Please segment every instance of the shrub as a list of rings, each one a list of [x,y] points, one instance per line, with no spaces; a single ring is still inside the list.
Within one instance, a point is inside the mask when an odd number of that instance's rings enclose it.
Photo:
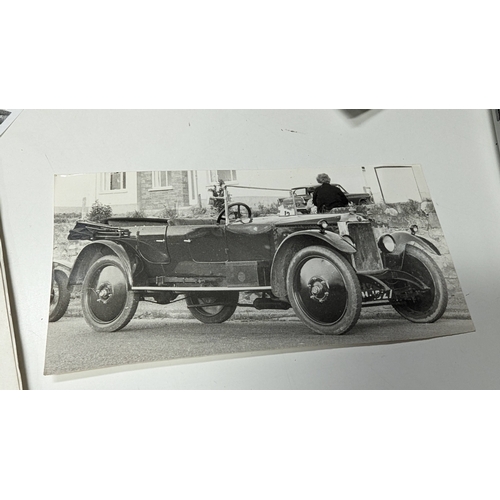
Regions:
[[[208,212],[207,208],[195,206],[191,208],[190,213],[189,215],[195,218],[199,217],[206,216]]]
[[[363,215],[369,219],[375,226],[407,229],[410,225],[415,224],[422,228],[428,227],[428,212],[421,209],[421,203],[413,200],[409,200],[405,202],[389,204],[380,203],[369,206],[366,211],[363,211]],[[361,211],[357,210],[358,214]]]
[[[413,216],[421,213],[421,202],[413,200],[409,200],[406,202],[398,203],[394,206],[400,215],[407,216]]]
[[[252,210],[252,213],[254,217],[264,216],[273,214],[274,215],[279,213],[279,211],[278,204],[273,202],[269,205],[265,205],[261,202],[259,202],[257,206],[257,207]]]
[[[143,211],[139,210],[136,210],[132,212],[128,212],[126,216],[129,218],[145,218],[146,216],[146,215]]]
[[[168,219],[187,218],[208,218],[210,215],[210,209],[203,207],[194,206],[188,208],[184,207],[180,211],[176,209],[165,206],[162,210],[155,215],[156,217]]]
[[[87,216],[88,220],[96,222],[101,222],[113,215],[111,206],[103,204],[97,200],[92,206]]]
[[[178,218],[178,213],[176,209],[165,206],[164,207],[156,216],[157,217],[165,219],[173,219]]]

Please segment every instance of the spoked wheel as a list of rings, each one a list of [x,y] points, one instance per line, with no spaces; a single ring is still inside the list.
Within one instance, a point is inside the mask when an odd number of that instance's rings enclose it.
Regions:
[[[362,300],[360,284],[355,272],[343,256],[331,249],[318,246],[311,246],[301,250],[292,258],[287,274],[286,282],[289,300],[297,316],[310,328],[320,334],[340,335],[346,332],[355,325],[360,315]]]
[[[82,307],[85,320],[94,330],[102,332],[111,332],[118,331],[129,323],[136,311],[139,300],[138,295],[128,289],[126,272],[119,258],[115,256],[104,256],[99,259],[90,267],[83,282],[82,293]]]
[[[187,305],[192,315],[201,322],[209,324],[222,323],[229,319],[233,314],[237,307],[239,296],[239,292],[215,292],[199,293],[186,296]]]
[[[418,323],[432,323],[439,319],[444,313],[446,309],[448,301],[448,293],[445,279],[441,270],[434,260],[425,252],[416,246],[408,245],[405,251],[404,260],[402,270],[417,278],[429,287],[429,291],[418,297],[413,300],[409,300],[392,304],[395,310],[402,316],[410,321]]]
[[[49,316],[49,322],[56,322],[64,315],[68,307],[70,300],[70,293],[67,288],[68,284],[68,276],[63,271],[56,269],[53,273],[53,278],[50,303]]]
[[[227,219],[231,222],[237,222],[248,223],[252,221],[252,215],[251,210],[249,206],[243,203],[238,202],[236,203],[229,204],[228,208],[228,212]],[[226,224],[226,214],[224,208],[219,214],[217,219],[217,223]]]

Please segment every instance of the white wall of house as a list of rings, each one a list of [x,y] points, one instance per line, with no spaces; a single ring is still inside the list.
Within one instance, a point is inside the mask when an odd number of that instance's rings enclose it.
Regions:
[[[120,172],[122,183],[124,174],[126,179],[124,188],[111,189],[109,173],[78,174],[66,175],[55,175],[55,183],[54,190],[55,194],[54,205],[56,213],[83,212],[89,209],[96,200],[100,202],[112,206],[114,214],[120,214],[135,210],[137,206],[137,172]]]
[[[54,175],[54,205],[56,213],[61,213],[80,212],[85,203],[87,206],[97,199],[96,182],[96,174],[84,174],[80,175]]]

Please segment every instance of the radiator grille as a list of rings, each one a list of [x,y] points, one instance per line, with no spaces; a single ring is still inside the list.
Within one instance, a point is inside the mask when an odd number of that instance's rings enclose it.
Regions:
[[[375,271],[383,269],[380,252],[377,246],[374,234],[370,223],[351,222],[347,224],[349,236],[355,241],[356,248],[356,252],[353,257],[356,271]]]

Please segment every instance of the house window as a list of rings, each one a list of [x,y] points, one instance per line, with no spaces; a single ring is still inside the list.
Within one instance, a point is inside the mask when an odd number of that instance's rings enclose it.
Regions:
[[[211,182],[217,183],[219,180],[223,180],[225,182],[236,181],[237,179],[236,170],[215,170],[211,171]]]
[[[152,171],[152,189],[172,189],[172,171]]]
[[[126,172],[113,172],[109,173],[104,173],[102,177],[102,191],[106,192],[121,191],[126,190]]]

